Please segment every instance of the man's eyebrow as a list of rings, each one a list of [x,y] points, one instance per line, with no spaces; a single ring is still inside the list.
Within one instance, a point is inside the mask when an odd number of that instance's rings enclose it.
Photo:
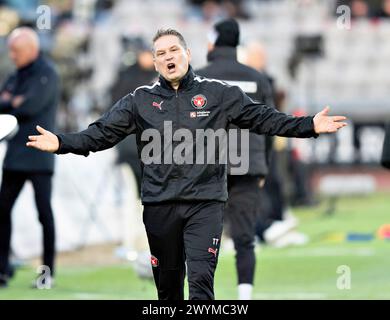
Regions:
[[[158,53],[162,53],[166,51],[167,49],[159,49],[155,52]],[[168,50],[174,49],[179,47],[177,46],[179,45],[172,45]]]

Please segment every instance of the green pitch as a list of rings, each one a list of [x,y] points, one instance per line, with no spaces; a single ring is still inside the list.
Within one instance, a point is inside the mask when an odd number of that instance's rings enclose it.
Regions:
[[[324,204],[316,208],[293,210],[301,221],[299,230],[307,234],[311,240],[306,246],[277,249],[262,245],[257,248],[257,262],[254,299],[390,299],[390,240],[378,240],[349,242],[345,240],[347,233],[375,234],[376,230],[383,224],[390,224],[390,194],[377,194],[372,196],[355,198],[346,198],[339,201],[334,215],[328,216],[324,214]],[[139,279],[130,265],[122,264],[113,266],[66,267],[58,266],[56,288],[49,290],[29,289],[34,273],[33,268],[26,267],[19,270],[7,289],[0,289],[0,300],[5,299],[156,299],[155,287],[151,281]],[[215,279],[215,291],[217,299],[236,299],[236,278],[234,266],[234,253],[222,251]],[[347,266],[351,273],[350,289],[339,289],[337,285],[339,277],[346,274],[336,272],[340,266]]]

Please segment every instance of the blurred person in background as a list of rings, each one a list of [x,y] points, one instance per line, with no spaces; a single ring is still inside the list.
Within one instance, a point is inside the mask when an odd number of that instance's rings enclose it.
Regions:
[[[4,5],[2,5],[0,1],[0,85],[6,80],[8,74],[9,74],[13,71],[13,67],[9,60],[7,56],[7,35],[20,24],[19,14],[14,10]]]
[[[141,182],[142,176],[141,165],[138,154],[136,139],[135,135],[130,135],[117,144],[117,157],[116,161],[118,165],[123,179],[126,179],[130,186],[131,194],[125,197],[128,201],[127,209],[124,215],[124,229],[123,246],[120,252],[122,257],[134,256],[138,259],[146,255],[141,254],[147,250],[147,241],[142,222],[142,210],[141,206],[136,204],[141,200]],[[158,75],[154,67],[153,54],[142,38],[136,38],[133,45],[129,44],[123,55],[124,65],[111,89],[111,100],[113,104],[137,88],[144,85],[148,85],[157,79]],[[137,54],[135,64],[127,65],[126,57],[133,53]],[[125,47],[127,42],[131,42],[124,38],[123,41]],[[132,170],[129,173],[128,169]]]
[[[351,9],[351,13],[352,19],[365,19],[369,18],[370,14],[370,9],[368,3],[364,0],[352,0],[350,4]]]
[[[151,84],[153,80],[157,79],[158,75],[154,68],[153,55],[151,51],[143,41],[137,44],[136,51],[136,62],[120,71],[119,75],[111,89],[111,99],[113,104],[129,93],[132,92],[138,87]],[[129,164],[137,180],[138,192],[140,198],[141,178],[141,173],[140,160],[139,162],[135,136],[131,135],[117,145],[118,151],[118,156],[117,160],[118,164],[126,163]]]
[[[290,139],[288,146],[288,171],[291,182],[291,189],[289,192],[289,201],[293,207],[298,206],[313,206],[317,204],[317,202],[314,197],[310,183],[311,170],[310,166],[309,149],[309,145],[304,142],[297,139]],[[296,117],[308,115],[303,111],[298,108],[291,113]]]
[[[59,93],[59,83],[56,71],[49,61],[41,55],[38,37],[35,31],[25,27],[15,29],[10,35],[8,41],[9,55],[17,69],[6,81],[2,86],[0,92],[0,113],[12,114],[17,117],[19,125],[19,131],[9,142],[3,165],[3,172],[0,193],[0,286],[7,287],[8,277],[12,273],[9,260],[11,233],[11,212],[15,202],[26,181],[31,181],[35,194],[35,200],[39,216],[39,220],[43,228],[43,264],[49,268],[50,272],[45,279],[45,287],[51,287],[54,274],[55,246],[55,227],[51,204],[52,184],[52,177],[54,169],[54,156],[25,147],[25,137],[33,133],[35,125],[39,123],[53,130],[55,126],[56,111]]]
[[[187,11],[188,18],[193,19],[208,21],[212,22],[226,18],[232,18],[249,19],[250,17],[249,13],[246,10],[244,5],[246,0],[187,0],[188,6],[188,13]]]
[[[376,16],[380,18],[389,18],[390,16],[390,1],[388,0],[383,0],[381,8],[378,10]]]
[[[383,145],[382,150],[381,162],[382,166],[388,169],[390,169],[390,123],[387,123],[385,129],[385,136]]]
[[[234,152],[249,158],[249,169],[247,173],[234,173],[233,165],[229,163],[228,182],[228,189],[229,197],[225,211],[225,216],[229,233],[232,238],[236,252],[236,269],[238,277],[238,296],[240,300],[249,300],[252,296],[256,260],[255,251],[255,229],[258,212],[261,207],[260,189],[268,172],[269,157],[271,143],[266,143],[266,136],[250,133],[249,150],[241,147],[239,135],[230,147],[235,148]],[[240,35],[238,23],[233,19],[228,19],[216,23],[209,37],[207,61],[208,65],[196,72],[202,76],[222,80],[228,84],[237,85],[253,99],[257,101],[262,101],[273,108],[274,103],[270,84],[267,77],[263,74],[237,61],[237,50]],[[231,128],[239,128],[231,124]]]
[[[115,12],[117,2],[113,0],[99,0],[96,4],[96,14],[94,22],[94,26],[91,32],[89,44],[89,49],[91,61],[93,67],[89,84],[91,87],[92,92],[91,96],[93,100],[92,105],[98,113],[102,112],[110,102],[110,89],[115,80],[116,76],[119,72],[120,62],[118,58],[121,54],[121,31],[116,19],[118,18]]]
[[[390,16],[390,1],[386,0],[337,0],[335,8],[345,5],[349,7],[351,11],[351,17],[355,20],[372,18],[386,18]],[[336,13],[336,9],[334,12]]]
[[[38,6],[39,6],[41,1],[39,0],[21,1],[23,0],[4,0],[0,1],[0,6],[3,5],[6,7],[10,8],[17,11],[20,18],[23,24],[24,25],[29,24],[34,22],[36,18],[36,10]]]
[[[288,201],[285,188],[288,181],[289,173],[288,167],[289,163],[287,139],[282,137],[274,137],[272,150],[269,146],[270,152],[269,172],[265,180],[265,184],[261,191],[262,198],[261,204],[262,208],[258,217],[256,225],[256,233],[260,240],[277,247],[281,247],[289,245],[302,244],[307,242],[307,237],[295,230],[298,224],[297,220],[288,208]],[[252,41],[245,47],[245,64],[261,72],[267,77],[270,84],[276,109],[283,112],[285,96],[284,92],[276,90],[275,79],[271,77],[267,71],[267,56],[265,48],[260,42]]]

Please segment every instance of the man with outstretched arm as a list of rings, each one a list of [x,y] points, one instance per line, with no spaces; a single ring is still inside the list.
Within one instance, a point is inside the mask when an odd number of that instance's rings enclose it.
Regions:
[[[144,206],[143,218],[149,242],[154,277],[159,299],[180,300],[184,299],[184,280],[187,266],[190,299],[214,300],[214,275],[219,251],[224,207],[228,196],[226,182],[226,164],[217,162],[223,158],[218,143],[211,144],[209,139],[200,139],[202,134],[219,133],[232,123],[242,128],[261,134],[308,138],[323,133],[335,132],[346,125],[342,116],[328,116],[329,107],[312,117],[296,117],[288,116],[251,99],[237,87],[228,85],[223,82],[196,76],[190,65],[191,54],[182,35],[174,29],[158,30],[153,40],[154,66],[161,76],[153,85],[140,87],[120,100],[106,113],[85,130],[78,133],[56,135],[38,126],[39,135],[30,136],[27,146],[58,154],[73,153],[87,156],[91,151],[95,152],[112,147],[128,135],[135,133],[142,165],[142,178],[141,195]],[[213,149],[214,154],[205,160],[200,150]]]

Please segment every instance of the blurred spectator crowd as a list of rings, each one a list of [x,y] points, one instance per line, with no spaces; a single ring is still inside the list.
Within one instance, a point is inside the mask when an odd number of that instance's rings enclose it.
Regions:
[[[0,0],[0,83],[13,66],[7,57],[7,34],[18,25],[36,26],[38,16],[37,9],[40,5],[47,5],[50,9],[51,30],[39,30],[42,50],[54,60],[61,78],[61,101],[58,122],[60,131],[73,131],[84,127],[116,101],[112,89],[121,76],[121,72],[136,64],[138,53],[148,48],[153,34],[160,27],[172,27],[183,31],[192,51],[192,63],[195,68],[205,64],[207,31],[212,23],[221,18],[237,17],[242,25],[243,45],[255,39],[262,42],[268,55],[270,73],[276,76],[279,86],[286,91],[287,113],[302,108],[308,113],[314,113],[325,102],[331,104],[335,111],[346,113],[350,110],[355,113],[362,112],[361,118],[367,120],[367,104],[378,111],[386,110],[388,75],[384,67],[390,47],[380,39],[387,36],[385,31],[376,33],[375,46],[368,45],[367,41],[373,41],[371,30],[364,25],[353,34],[332,29],[329,21],[335,25],[336,7],[345,3],[351,8],[352,18],[364,17],[377,19],[390,16],[390,0],[353,0],[349,1],[299,0],[295,1],[277,0],[171,0],[164,1],[148,0],[50,0],[44,1]],[[288,60],[294,52],[294,38],[307,31],[324,34],[324,56],[315,64],[305,59],[298,65],[294,77],[288,70]],[[366,83],[367,77],[359,76],[372,69],[379,70],[374,74],[378,79],[369,79],[371,83]],[[383,59],[373,59],[373,54],[383,53]],[[382,45],[384,50],[378,50],[377,45]],[[344,74],[343,78],[339,77],[340,72]]]

